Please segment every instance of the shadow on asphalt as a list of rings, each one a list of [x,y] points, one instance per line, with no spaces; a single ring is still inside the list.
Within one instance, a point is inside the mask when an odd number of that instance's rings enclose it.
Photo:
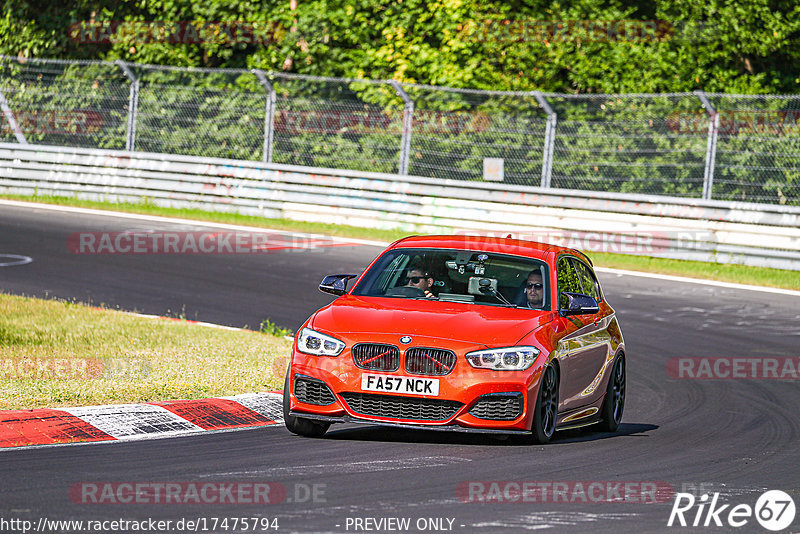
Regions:
[[[639,423],[621,423],[616,432],[605,432],[593,431],[589,429],[577,429],[561,431],[557,433],[556,438],[552,443],[564,443],[583,442],[614,438],[624,436],[646,436],[647,432],[658,429],[658,425]]]
[[[345,441],[384,442],[467,445],[484,446],[529,446],[534,444],[527,436],[513,435],[472,434],[456,432],[393,428],[380,426],[364,426],[344,425],[339,428],[333,425],[322,439]],[[615,433],[578,429],[559,431],[550,445],[610,439],[626,436],[645,436],[648,432],[660,428],[656,425],[637,423],[623,423]]]

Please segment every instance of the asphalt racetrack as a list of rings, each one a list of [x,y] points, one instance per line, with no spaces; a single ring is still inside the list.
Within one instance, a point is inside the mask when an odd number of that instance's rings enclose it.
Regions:
[[[1,520],[154,520],[186,521],[205,521],[195,527],[201,532],[262,532],[232,518],[266,518],[280,532],[618,532],[711,531],[766,532],[752,515],[737,529],[728,524],[730,510],[739,503],[753,508],[765,490],[784,490],[800,505],[800,389],[798,380],[672,378],[667,369],[671,358],[800,358],[800,297],[600,272],[604,293],[619,315],[628,348],[628,392],[623,422],[617,434],[564,431],[547,447],[476,435],[390,429],[372,426],[333,426],[324,439],[297,438],[281,426],[162,439],[5,450],[0,452],[0,532],[20,532]],[[278,241],[301,244],[263,254],[76,254],[67,249],[68,238],[76,232],[203,231],[207,226],[95,215],[0,204],[0,265],[15,257],[30,257],[31,263],[0,266],[0,290],[7,293],[76,300],[143,312],[253,328],[266,318],[295,330],[308,315],[331,299],[316,288],[325,273],[359,273],[381,249],[370,245],[303,247],[304,240],[281,234]],[[83,483],[266,483],[285,491],[268,503],[210,503],[85,503],[73,493]],[[684,514],[689,524],[700,514],[699,527],[667,527],[677,492],[695,495],[698,503]],[[706,513],[715,494],[717,508],[728,505],[718,516],[724,527],[716,527]],[[800,532],[799,517],[784,532]],[[699,508],[701,495],[708,494],[705,509]],[[523,493],[519,488],[539,488],[538,493]]]

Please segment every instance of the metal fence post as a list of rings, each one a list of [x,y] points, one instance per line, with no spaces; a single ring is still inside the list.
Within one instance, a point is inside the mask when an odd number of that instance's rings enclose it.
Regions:
[[[707,200],[712,198],[713,184],[718,133],[719,129],[719,114],[708,99],[703,91],[695,91],[694,93],[698,98],[709,116],[709,124],[704,176],[702,198]]]
[[[124,74],[131,82],[131,87],[129,97],[129,107],[126,142],[126,151],[135,151],[136,131],[136,125],[138,113],[139,85],[139,81],[134,74],[123,60],[117,60],[115,63],[122,69]]]
[[[391,79],[390,83],[398,94],[402,99],[404,103],[403,125],[402,129],[401,148],[398,174],[404,176],[408,174],[411,146],[411,138],[413,125],[414,103],[410,96],[405,92],[397,81]]]
[[[12,111],[9,106],[7,101],[2,91],[0,89],[0,107],[9,124],[9,128],[13,131],[18,143],[27,145],[28,143]]]
[[[554,152],[554,140],[557,122],[557,115],[539,90],[532,93],[538,104],[547,114],[547,119],[543,149],[543,157],[542,170],[541,187],[546,188],[551,188],[553,158]]]
[[[252,69],[251,71],[258,79],[261,84],[267,92],[264,131],[264,140],[262,162],[271,163],[273,158],[274,124],[276,101],[276,91],[263,72],[258,69]]]

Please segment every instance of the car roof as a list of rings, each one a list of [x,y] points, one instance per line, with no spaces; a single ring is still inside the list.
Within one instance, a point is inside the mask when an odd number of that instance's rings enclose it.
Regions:
[[[575,255],[587,261],[591,266],[591,262],[587,256],[578,250],[546,243],[502,237],[471,235],[428,235],[424,236],[413,236],[402,239],[392,244],[391,248],[432,248],[473,250],[485,252],[505,253],[544,260],[549,252],[557,255],[563,252]]]

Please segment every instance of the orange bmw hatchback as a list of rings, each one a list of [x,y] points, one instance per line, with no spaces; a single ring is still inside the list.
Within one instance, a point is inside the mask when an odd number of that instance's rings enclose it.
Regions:
[[[522,240],[464,236],[414,236],[393,243],[374,260],[361,275],[337,274],[324,277],[319,289],[339,297],[310,316],[296,334],[290,368],[285,381],[283,407],[286,427],[294,434],[320,438],[333,423],[361,423],[438,430],[529,435],[538,444],[550,441],[557,430],[589,426],[605,431],[617,431],[625,404],[625,344],[615,312],[607,303],[588,257],[573,249]],[[355,283],[348,289],[348,280],[355,278]]]

